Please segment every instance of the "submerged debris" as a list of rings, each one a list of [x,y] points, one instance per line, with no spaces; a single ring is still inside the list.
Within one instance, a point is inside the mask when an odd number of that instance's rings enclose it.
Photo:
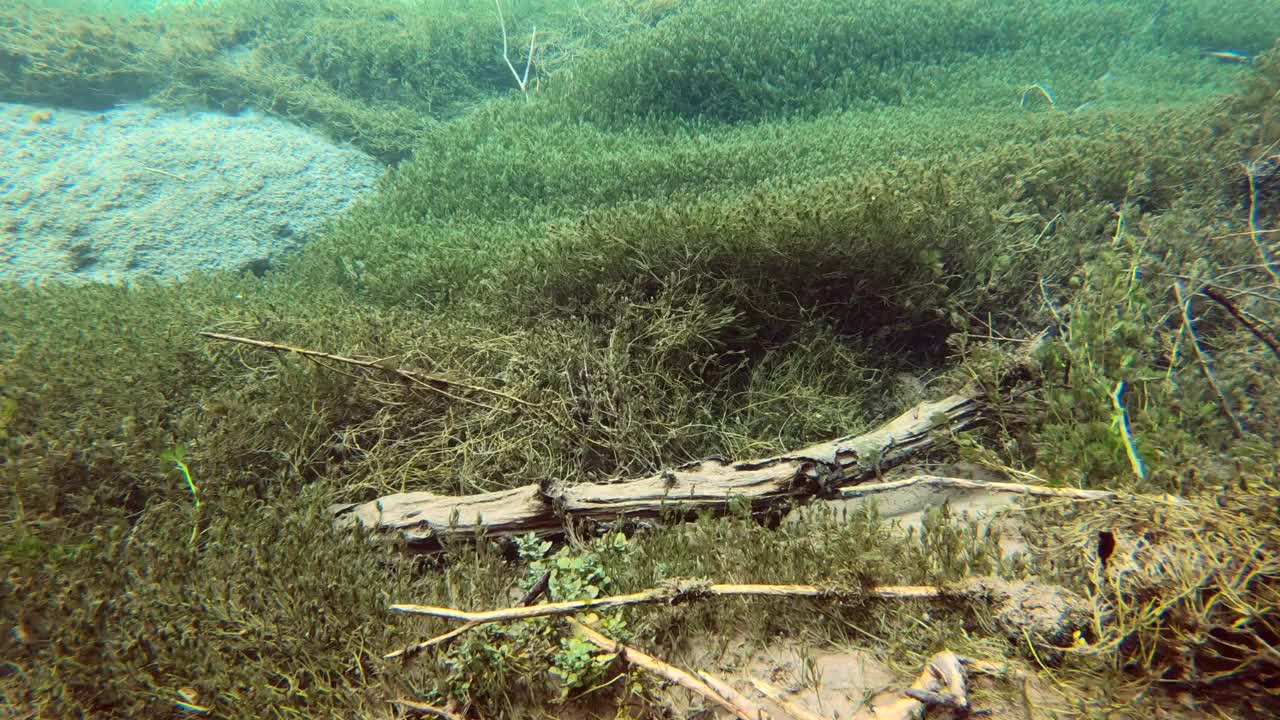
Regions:
[[[1256,210],[1272,209],[1280,198],[1280,153],[1260,158],[1245,165],[1245,172],[1237,183],[1233,193],[1234,199]]]

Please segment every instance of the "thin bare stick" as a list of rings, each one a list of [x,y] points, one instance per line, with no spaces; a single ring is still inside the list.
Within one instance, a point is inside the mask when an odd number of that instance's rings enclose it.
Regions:
[[[1053,316],[1057,324],[1056,327],[1059,332],[1065,335],[1067,332],[1066,328],[1068,327],[1064,319],[1050,298],[1046,289],[1043,274],[1039,278],[1039,288],[1044,302]]]
[[[401,613],[461,620],[464,624],[448,632],[388,653],[382,657],[389,659],[410,656],[429,648],[449,641],[476,628],[487,624],[545,617],[568,615],[591,609],[608,609],[640,604],[663,603],[672,604],[714,597],[737,596],[808,597],[840,597],[839,591],[810,585],[752,585],[689,583],[674,582],[667,586],[630,594],[583,600],[549,603],[533,606],[521,606],[474,612],[451,608],[410,604],[397,604],[390,606],[390,610]],[[861,593],[861,597],[879,600],[912,599],[930,599],[948,595],[981,595],[986,590],[978,584],[945,589],[934,586],[881,586]]]
[[[242,344],[280,352],[287,352],[303,356],[314,361],[322,359],[371,370],[384,372],[404,379],[416,385],[447,396],[451,398],[474,403],[443,390],[439,385],[450,386],[503,398],[528,407],[541,408],[539,405],[499,391],[444,378],[414,370],[407,370],[388,365],[381,361],[360,360],[353,358],[271,342],[219,333],[200,331],[196,334],[212,339]]]
[[[499,16],[502,33],[503,49],[503,57],[518,85],[521,92],[527,97],[527,90],[528,75],[535,47],[536,33],[536,23],[533,27],[530,41],[530,45],[523,76],[518,73],[508,56],[508,38],[501,7],[500,0],[495,0]]]
[[[425,715],[443,719],[444,720],[464,720],[461,716],[444,709],[430,705],[402,698],[397,698],[389,702],[421,715]]]
[[[397,650],[384,654],[383,659],[394,659],[402,657],[408,657],[436,645],[445,643],[474,629],[486,623],[468,622],[448,632]]]
[[[1278,359],[1280,359],[1280,343],[1262,330],[1259,325],[1249,320],[1235,304],[1217,289],[1207,285],[1201,292],[1208,297],[1213,300],[1230,313],[1233,317],[1259,340],[1265,344]]]
[[[610,639],[577,620],[569,619],[570,624],[586,639],[607,652],[616,653],[623,661],[641,668],[688,689],[725,708],[742,720],[759,720],[758,712],[753,712],[754,707],[743,707],[736,704],[730,699],[721,695],[704,682],[685,671],[668,664],[635,648]]]
[[[178,180],[184,182],[188,182],[187,178],[170,172],[155,168],[145,166],[141,169],[148,172]]]
[[[1190,316],[1189,304],[1184,296],[1182,283],[1180,279],[1175,281],[1173,288],[1175,293],[1175,297],[1181,311],[1181,316],[1192,346],[1196,353],[1199,363],[1207,381],[1218,396],[1222,409],[1231,421],[1238,437],[1245,433],[1243,425],[1232,409],[1222,389],[1218,383],[1196,334],[1192,320]]]
[[[1071,488],[1057,488],[1016,483],[986,481],[940,476],[920,475],[896,481],[857,486],[840,490],[841,496],[846,499],[859,498],[915,486],[986,491],[1044,497],[1063,498],[1086,501],[1113,498],[1117,493],[1106,491]]]
[[[811,585],[721,584],[689,583],[682,588],[678,582],[670,586],[655,588],[636,593],[582,600],[549,603],[533,606],[521,606],[474,612],[451,608],[408,604],[395,604],[389,607],[392,611],[410,614],[453,619],[473,624],[483,624],[514,621],[540,617],[568,615],[591,609],[608,609],[640,604],[664,603],[672,604],[715,597],[739,596],[806,597],[841,597],[839,590]],[[936,586],[881,586],[859,593],[860,596],[879,600],[902,599],[927,599],[939,597],[948,591]]]
[[[795,720],[826,720],[826,719],[788,698],[781,689],[763,680],[752,677],[751,682],[755,688],[773,702],[788,715]]]
[[[749,711],[752,717],[762,720],[770,720],[771,716],[754,702],[741,693],[729,683],[705,671],[699,670],[696,675],[701,679],[715,692],[736,705]]]
[[[1125,384],[1123,380],[1118,382],[1111,395],[1114,412],[1113,426],[1118,430],[1133,472],[1141,481],[1146,479],[1145,467],[1138,452],[1131,433],[1128,412],[1123,400]]]

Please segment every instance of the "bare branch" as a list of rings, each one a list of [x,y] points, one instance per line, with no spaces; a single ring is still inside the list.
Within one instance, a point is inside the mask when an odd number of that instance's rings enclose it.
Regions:
[[[517,83],[521,93],[528,97],[527,90],[528,76],[535,48],[536,34],[536,23],[533,27],[530,40],[530,44],[523,75],[518,73],[508,55],[508,37],[501,8],[500,0],[495,0],[501,25],[503,48],[503,58]]]
[[[571,626],[586,639],[607,652],[615,653],[626,662],[646,670],[696,693],[721,706],[728,710],[741,720],[758,720],[761,716],[760,711],[752,705],[748,706],[741,706],[728,697],[723,696],[703,681],[685,671],[668,664],[635,648],[615,641],[601,634],[583,623],[570,619]]]
[[[1229,299],[1214,287],[1208,285],[1200,291],[1224,308],[1229,313],[1242,325],[1259,340],[1265,344],[1278,359],[1280,359],[1280,343],[1263,330],[1257,323],[1253,322]]]
[[[1218,382],[1213,372],[1209,361],[1195,332],[1193,323],[1190,316],[1189,303],[1184,296],[1182,281],[1180,278],[1173,284],[1176,300],[1180,308],[1183,323],[1197,356],[1202,371],[1207,381],[1218,396],[1222,410],[1232,422],[1237,436],[1243,435],[1245,431],[1241,422],[1234,412],[1224,392]]]
[[[1113,498],[1117,493],[1106,491],[1071,488],[1057,488],[1024,484],[927,475],[918,475],[901,480],[857,486],[841,490],[841,496],[846,499],[860,498],[898,490],[914,486],[985,491],[1042,497],[1062,498],[1086,501]]]
[[[448,397],[491,409],[489,407],[447,392],[443,387],[450,386],[503,398],[524,406],[538,408],[542,406],[502,392],[414,370],[408,370],[396,367],[383,360],[362,360],[273,342],[199,330],[198,335],[212,339],[237,343],[280,352],[286,352],[303,356],[322,365],[321,359],[362,368],[370,371],[386,373],[403,379],[414,385]]]
[[[427,704],[418,702],[403,698],[398,698],[388,702],[402,707],[416,714],[439,718],[442,720],[464,720],[461,716],[444,709]]]
[[[978,585],[966,591],[952,591],[934,586],[883,586],[864,591],[850,591],[843,593],[837,589],[808,585],[719,584],[673,582],[669,585],[636,593],[581,600],[550,603],[532,606],[520,606],[474,612],[451,608],[410,604],[393,604],[389,610],[401,613],[459,620],[466,624],[450,632],[383,656],[389,659],[414,653],[458,636],[463,633],[486,624],[574,614],[587,610],[603,610],[635,605],[661,603],[672,604],[715,597],[750,596],[833,598],[844,596],[857,596],[878,600],[923,599],[937,598],[943,595],[981,594],[986,590]]]

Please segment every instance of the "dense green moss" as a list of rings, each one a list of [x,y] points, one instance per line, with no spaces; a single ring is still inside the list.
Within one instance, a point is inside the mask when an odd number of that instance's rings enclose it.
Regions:
[[[1175,53],[1204,44],[1261,51],[1269,47],[1275,35],[1266,29],[1280,23],[1280,9],[1257,2],[1227,9],[1217,5],[1176,6],[1158,2],[1045,3],[1028,0],[1013,2],[893,2],[883,0],[837,3],[814,0],[743,3],[715,0],[702,0],[651,30],[632,34],[582,63],[570,84],[569,97],[589,116],[623,124],[656,114],[738,121],[904,102],[928,92],[941,78],[962,73],[975,57],[988,61],[1007,56],[1037,75],[1014,82],[1026,86],[1046,73],[1080,74],[1091,80],[1115,69],[1116,59],[1136,47]],[[1253,17],[1246,27],[1220,21],[1228,17]]]
[[[1204,77],[1189,78],[1194,50],[1204,46],[1260,51],[1271,42],[1266,29],[1280,23],[1271,4],[1239,2],[1227,8],[1205,2],[1171,8],[1159,3],[992,3],[982,0],[908,4],[870,1],[852,4],[808,3],[635,2],[615,0],[582,6],[550,1],[514,3],[504,11],[512,62],[520,67],[533,27],[538,26],[529,94],[570,123],[557,129],[574,133],[579,117],[621,128],[648,117],[739,121],[863,108],[930,98],[973,105],[971,93],[1001,108],[1033,82],[1047,82],[1071,106],[1136,92],[1152,99],[1203,84]],[[386,0],[341,3],[288,0],[226,0],[213,9],[177,4],[143,15],[37,6],[24,1],[0,13],[7,39],[0,51],[0,98],[93,107],[148,98],[154,102],[210,105],[231,111],[250,106],[318,127],[390,161],[405,159],[434,120],[456,116],[490,97],[516,91],[516,82],[502,57],[497,10],[481,0],[408,4]]]

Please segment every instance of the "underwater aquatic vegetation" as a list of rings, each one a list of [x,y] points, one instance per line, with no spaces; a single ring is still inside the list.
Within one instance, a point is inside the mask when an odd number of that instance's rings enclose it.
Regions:
[[[171,463],[180,473],[184,479],[192,496],[195,515],[191,538],[191,543],[194,548],[199,529],[201,503],[197,487],[192,478],[189,467],[184,461],[185,449],[181,446],[176,446],[163,452],[160,456],[161,460]]]
[[[1057,105],[1055,97],[1047,87],[1040,83],[1035,83],[1023,89],[1020,100],[1019,107],[1026,109],[1028,95],[1036,91],[1049,102],[1050,108],[1056,109]]]
[[[537,34],[537,27],[535,23],[530,34],[530,44],[526,59],[523,75],[519,74],[509,58],[508,47],[508,36],[500,0],[495,0],[501,26],[503,58],[516,81],[521,93],[528,99],[527,89],[530,66],[533,61]]]

